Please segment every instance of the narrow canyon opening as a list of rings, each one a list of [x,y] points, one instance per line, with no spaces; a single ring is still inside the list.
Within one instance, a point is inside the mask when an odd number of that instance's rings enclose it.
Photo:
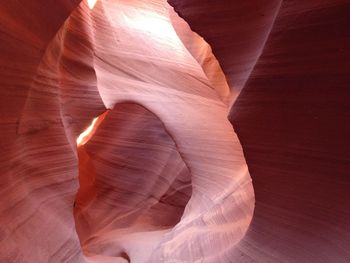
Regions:
[[[136,240],[147,239],[148,234],[158,233],[155,238],[160,238],[164,233],[172,229],[180,220],[192,192],[191,177],[188,169],[177,150],[176,145],[171,137],[164,128],[162,123],[152,112],[137,104],[125,103],[118,105],[95,118],[90,126],[79,136],[77,143],[79,162],[79,177],[80,187],[75,200],[74,212],[76,227],[84,254],[88,257],[99,255],[128,258],[128,251],[122,246],[114,245],[120,241],[121,245],[124,237],[131,234]]]
[[[350,262],[350,106],[350,0],[311,0],[307,1],[279,0],[257,1],[143,0],[23,0],[19,1],[0,1],[0,40],[0,133],[0,262],[100,263],[131,262],[135,263],[188,262],[240,263],[255,262]],[[79,139],[77,148],[75,138],[94,116],[94,122]]]

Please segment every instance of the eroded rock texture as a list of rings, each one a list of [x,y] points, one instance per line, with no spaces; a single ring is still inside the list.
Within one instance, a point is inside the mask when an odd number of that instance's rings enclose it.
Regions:
[[[350,131],[350,93],[348,89],[350,62],[349,1],[326,0],[296,1],[289,0],[235,1],[159,0],[40,1],[5,1],[0,4],[1,157],[0,202],[0,262],[305,262],[348,262],[350,241],[349,143],[347,136]],[[77,138],[95,119],[82,140]]]
[[[191,175],[189,170],[178,151],[176,145],[159,119],[146,109],[136,104],[119,104],[113,110],[109,111],[92,136],[89,141],[79,147],[80,177],[80,189],[75,204],[76,226],[84,252],[92,257],[99,258],[102,250],[104,255],[119,256],[138,250],[138,253],[133,253],[133,260],[141,262],[151,253],[160,242],[152,242],[152,239],[158,240],[179,222],[185,207],[192,193]]]
[[[241,93],[231,110],[229,117],[233,124],[242,144],[253,181],[256,202],[253,220],[245,237],[236,248],[231,262],[350,262],[350,194],[349,190],[350,151],[348,135],[350,134],[350,54],[349,1],[246,1],[242,4],[232,0],[230,5],[220,6],[212,1],[175,1],[170,1],[191,26],[208,41],[220,62],[233,89],[254,56],[260,53]],[[262,50],[257,48],[263,41],[267,42]],[[268,37],[264,35],[264,31],[271,27]],[[233,59],[239,53],[237,60]]]

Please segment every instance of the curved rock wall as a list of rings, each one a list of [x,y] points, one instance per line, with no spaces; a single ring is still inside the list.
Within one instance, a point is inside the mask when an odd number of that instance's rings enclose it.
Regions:
[[[244,86],[250,75],[262,51],[269,34],[274,24],[275,18],[279,11],[282,0],[271,0],[263,1],[255,0],[236,2],[238,1],[222,1],[220,4],[213,1],[203,0],[188,0],[184,1],[180,0],[168,0],[178,13],[182,17],[187,21],[193,30],[203,37],[211,46],[223,69],[230,87],[231,95],[231,102],[235,100]]]
[[[155,247],[160,243],[162,237],[168,232],[179,222],[192,192],[190,172],[181,157],[174,142],[164,129],[163,125],[159,119],[146,109],[136,104],[118,104],[113,110],[109,111],[88,142],[78,147],[80,168],[80,189],[75,204],[75,214],[77,231],[79,235],[84,253],[91,258],[101,258],[101,250],[104,256],[114,257],[124,254],[128,258],[140,262],[147,261]]]
[[[207,40],[220,62],[233,90],[247,67],[253,54],[260,54],[241,93],[232,108],[229,117],[235,128],[242,144],[252,178],[256,197],[256,205],[252,223],[247,234],[232,254],[232,262],[349,262],[350,256],[348,248],[350,244],[350,193],[348,189],[349,184],[350,156],[348,135],[350,131],[350,92],[348,88],[350,81],[350,51],[348,47],[350,39],[349,17],[350,5],[348,1],[288,1],[250,1],[220,6],[212,1],[175,1],[170,1],[178,12],[187,20],[193,29]],[[258,53],[258,46],[264,42],[264,48]],[[276,9],[277,17],[272,18]],[[269,31],[261,30],[270,27]],[[265,38],[264,32],[269,33]]]
[[[189,27],[179,18],[165,1],[98,1],[91,10],[85,1],[75,8],[46,46],[30,76],[32,81],[21,80],[27,91],[15,96],[24,97],[25,103],[19,114],[9,124],[17,127],[8,143],[8,154],[5,159],[5,175],[3,179],[1,224],[3,229],[2,245],[6,248],[1,260],[17,262],[106,262],[120,261],[143,262],[192,262],[205,259],[209,261],[227,261],[234,246],[244,235],[251,221],[254,205],[254,193],[240,143],[227,118],[227,94],[222,93],[227,87],[219,65],[205,42],[197,36],[192,36]],[[92,119],[106,110],[110,109],[89,140],[77,150],[75,140]],[[197,50],[191,43],[185,38],[196,39]],[[124,213],[127,218],[118,219]],[[217,77],[218,85],[213,86]]]
[[[169,1],[175,11],[164,0],[144,1],[138,0],[85,2],[61,0],[57,1],[6,1],[0,4],[0,75],[1,125],[0,236],[0,262],[319,262],[348,262],[350,238],[349,150],[348,135],[350,131],[349,100],[350,37],[349,18],[350,3],[344,0],[314,0],[301,2],[289,0],[249,1]],[[76,138],[97,117],[96,125],[82,143],[77,145]]]

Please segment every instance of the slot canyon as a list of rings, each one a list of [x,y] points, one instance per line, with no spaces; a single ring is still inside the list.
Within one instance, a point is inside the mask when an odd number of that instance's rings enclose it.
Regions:
[[[276,262],[349,263],[350,256],[350,0],[250,0],[246,1],[226,0],[5,0],[0,3],[0,245],[0,263],[162,263],[221,263]]]

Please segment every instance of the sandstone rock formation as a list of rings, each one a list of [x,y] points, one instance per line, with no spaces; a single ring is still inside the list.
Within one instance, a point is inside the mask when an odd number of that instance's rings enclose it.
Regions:
[[[194,0],[182,1],[170,0],[176,9],[188,22],[194,30],[205,38],[211,46],[223,69],[233,89],[254,57],[256,63],[247,80],[244,77],[245,85],[231,111],[229,117],[234,126],[242,145],[253,182],[256,202],[253,220],[244,239],[237,245],[232,253],[233,262],[350,262],[350,194],[349,190],[350,152],[350,142],[348,138],[350,131],[350,54],[349,1],[316,0],[306,1],[245,1],[244,3],[233,1],[231,5],[220,6],[211,1],[198,1]],[[259,43],[266,42],[262,50]],[[258,60],[254,54],[259,54]]]
[[[6,1],[0,4],[1,41],[0,46],[1,115],[0,246],[0,262],[314,262],[348,262],[350,258],[350,211],[349,172],[350,92],[347,86],[350,81],[350,53],[349,2],[344,0],[314,0],[302,2],[289,0],[247,1],[230,1],[166,0]]]

